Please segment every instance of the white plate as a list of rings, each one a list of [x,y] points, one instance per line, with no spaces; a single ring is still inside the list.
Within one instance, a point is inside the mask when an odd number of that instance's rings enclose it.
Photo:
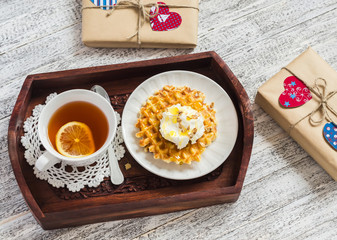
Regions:
[[[185,180],[199,177],[209,173],[221,165],[227,158],[231,152],[235,144],[238,131],[238,120],[236,111],[233,103],[227,93],[219,85],[209,78],[203,75],[187,71],[170,71],[161,73],[150,78],[145,81],[136,88],[130,96],[124,108],[122,118],[122,130],[125,143],[129,151],[135,160],[142,166],[149,171],[162,177],[178,180]],[[162,89],[166,85],[173,85],[177,87],[186,86],[200,91],[204,93],[206,97],[205,102],[209,104],[214,101],[214,108],[216,112],[217,126],[218,135],[215,141],[208,146],[201,156],[201,162],[192,161],[191,165],[186,164],[180,165],[174,163],[167,163],[159,159],[154,159],[152,152],[144,152],[144,148],[139,146],[139,139],[134,136],[139,131],[135,126],[137,119],[137,115],[143,103],[145,103],[148,97],[152,95],[158,90]]]

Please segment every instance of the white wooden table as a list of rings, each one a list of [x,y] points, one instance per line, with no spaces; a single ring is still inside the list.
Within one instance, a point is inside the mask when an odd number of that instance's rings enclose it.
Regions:
[[[0,184],[0,239],[77,239],[81,238],[96,239],[291,239],[337,239],[337,183],[257,105],[253,104],[253,111],[255,119],[255,137],[252,155],[241,196],[237,202],[192,210],[142,218],[100,223],[73,228],[44,231],[36,222],[24,201],[14,176],[8,155],[7,138],[8,125],[11,113],[22,84],[28,74],[126,62],[214,50],[223,58],[244,86],[253,103],[257,89],[264,82],[302,52],[310,45],[329,63],[337,70],[337,0],[200,0],[200,6],[198,47],[193,50],[159,49],[94,49],[86,47],[81,43],[81,1],[4,0],[0,6]]]

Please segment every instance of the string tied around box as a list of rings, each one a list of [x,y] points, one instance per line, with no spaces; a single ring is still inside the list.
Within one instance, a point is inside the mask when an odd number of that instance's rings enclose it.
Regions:
[[[137,2],[129,1],[130,0],[126,0],[118,2],[114,5],[106,5],[94,6],[84,7],[83,6],[82,11],[88,9],[97,9],[104,8],[111,9],[107,12],[106,17],[112,16],[111,15],[115,10],[122,9],[134,9],[138,10],[137,28],[135,32],[135,33],[125,39],[130,39],[136,36],[137,38],[137,43],[139,48],[141,47],[141,43],[140,30],[146,21],[148,19],[156,17],[159,13],[159,7],[185,8],[195,9],[195,10],[199,11],[199,8],[197,7],[185,5],[175,4],[169,4],[153,3],[149,3],[145,4],[140,1],[142,0],[137,0]],[[154,7],[155,9],[153,14],[152,14],[146,9],[148,8],[152,9]]]
[[[331,113],[337,117],[337,112],[329,105],[328,100],[332,97],[337,93],[337,91],[331,91],[327,93],[327,83],[325,79],[320,77],[316,78],[314,82],[314,86],[310,86],[307,82],[300,78],[293,72],[289,69],[285,67],[281,68],[287,71],[300,80],[305,84],[312,94],[313,93],[318,98],[318,102],[319,104],[316,108],[300,119],[296,122],[294,123],[289,126],[289,134],[294,127],[303,120],[309,117],[309,120],[310,124],[314,126],[318,125],[324,121],[324,119],[325,119],[330,122],[334,122],[330,116],[329,112]],[[322,116],[318,119],[314,119],[314,115],[319,112],[323,113],[322,114]]]

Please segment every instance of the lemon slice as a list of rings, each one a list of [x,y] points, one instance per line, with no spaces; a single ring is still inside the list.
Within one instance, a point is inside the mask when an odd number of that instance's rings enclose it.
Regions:
[[[65,155],[63,156],[75,158],[87,156],[95,152],[95,146],[92,133],[90,129],[86,124],[77,121],[73,121],[67,123],[61,127],[58,131],[56,135],[56,147],[60,154]]]

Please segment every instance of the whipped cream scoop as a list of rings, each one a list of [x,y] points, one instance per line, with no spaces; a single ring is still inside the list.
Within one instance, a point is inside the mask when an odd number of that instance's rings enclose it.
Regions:
[[[160,132],[163,137],[167,140],[175,143],[178,149],[182,149],[187,145],[190,140],[193,145],[203,135],[205,131],[204,124],[204,120],[203,116],[199,112],[188,106],[181,106],[179,103],[170,107],[163,113],[162,118],[160,122]]]

